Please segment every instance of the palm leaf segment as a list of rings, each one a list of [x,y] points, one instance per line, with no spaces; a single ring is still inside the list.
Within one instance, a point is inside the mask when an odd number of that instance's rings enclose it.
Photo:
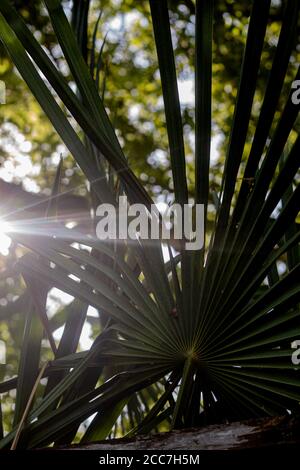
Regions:
[[[133,432],[148,431],[170,416],[174,426],[185,426],[217,421],[278,414],[299,410],[300,382],[298,369],[291,361],[291,344],[300,335],[299,286],[300,263],[299,248],[300,229],[297,220],[299,210],[300,188],[294,184],[300,161],[300,137],[294,138],[293,129],[300,107],[292,103],[292,87],[275,129],[271,129],[290,58],[294,47],[299,6],[296,0],[288,0],[271,71],[249,155],[245,161],[244,150],[269,14],[270,0],[254,0],[249,25],[231,133],[228,146],[215,227],[209,243],[200,253],[183,253],[174,258],[171,249],[168,265],[164,263],[161,246],[150,246],[140,242],[121,251],[87,236],[59,227],[49,238],[39,227],[29,235],[20,232],[13,235],[17,241],[31,249],[35,254],[25,256],[19,263],[21,271],[50,282],[106,315],[109,321],[89,352],[55,359],[47,374],[61,368],[70,371],[31,412],[22,439],[30,446],[50,443],[97,411],[99,426],[103,425],[103,412],[125,406],[132,394],[167,377],[165,387],[158,401]],[[89,140],[119,176],[131,200],[150,204],[151,200],[128,167],[99,95],[59,1],[45,0],[52,23],[83,100],[83,106],[35,40],[22,20],[6,0],[1,0],[0,36],[17,67],[74,157],[92,183],[99,200],[108,199],[109,188],[94,180],[95,175],[103,175],[90,156],[86,143],[82,142],[42,81],[27,54],[45,75],[53,89],[69,110]],[[196,131],[195,199],[208,207],[211,116],[213,2],[209,0],[196,1],[196,51],[195,55]],[[166,0],[149,0],[162,84],[176,200],[183,205],[188,198],[182,125],[168,11]],[[70,401],[57,402],[76,382],[88,368],[96,365],[113,366],[120,372],[109,380]],[[285,275],[278,275],[277,262],[285,261]],[[238,178],[242,160],[246,164],[241,185]],[[13,439],[14,431],[4,441],[4,446]],[[275,218],[272,213],[280,205],[280,212]],[[73,241],[81,244],[81,248],[74,248]],[[132,269],[132,258],[139,269]]]

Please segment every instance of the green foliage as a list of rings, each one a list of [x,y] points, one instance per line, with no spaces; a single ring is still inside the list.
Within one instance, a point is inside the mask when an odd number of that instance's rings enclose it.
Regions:
[[[30,232],[11,230],[14,242],[29,251],[18,258],[16,269],[25,280],[27,312],[20,356],[18,378],[0,383],[1,394],[17,388],[15,415],[10,431],[1,441],[2,448],[10,447],[17,434],[19,448],[31,448],[44,445],[69,443],[80,436],[84,442],[114,434],[134,434],[246,418],[299,412],[300,384],[297,367],[291,361],[291,342],[299,338],[299,269],[299,186],[297,180],[300,158],[300,141],[294,130],[299,108],[291,100],[291,80],[298,77],[289,65],[296,43],[299,1],[289,0],[286,4],[278,41],[267,83],[262,62],[269,36],[270,0],[254,0],[250,17],[239,14],[232,31],[235,36],[248,25],[247,39],[240,38],[244,51],[237,94],[222,127],[225,137],[226,155],[219,195],[209,189],[209,172],[212,110],[223,104],[225,80],[215,88],[213,53],[226,50],[226,34],[219,33],[213,42],[213,28],[218,28],[219,8],[213,10],[212,0],[196,1],[195,69],[196,101],[195,123],[196,165],[188,167],[170,27],[173,20],[166,0],[150,0],[150,9],[164,101],[166,135],[169,143],[175,200],[181,204],[187,201],[188,193],[203,204],[213,226],[206,224],[206,246],[199,252],[180,252],[176,256],[169,245],[170,262],[165,263],[161,244],[149,245],[142,240],[132,243],[104,244],[77,228],[67,229],[50,203],[44,220],[30,221]],[[102,50],[97,71],[93,70],[96,51],[89,55],[86,31],[87,11],[81,1],[74,4],[72,28],[59,0],[45,0],[55,36],[76,87],[71,87],[57,66],[52,62],[8,0],[0,2],[0,38],[20,74],[91,185],[91,204],[94,209],[99,202],[115,202],[120,194],[126,194],[132,202],[152,203],[152,199],[129,164],[126,151],[135,147],[120,146],[115,126],[118,121],[105,108],[97,72],[104,74]],[[45,312],[45,296],[53,285],[76,298],[58,321],[66,326],[57,348],[52,336],[53,325]],[[100,331],[89,351],[78,351],[78,342],[89,305],[100,313]],[[46,386],[40,387],[28,415],[23,415],[40,369],[49,360],[44,375],[48,380]],[[54,181],[52,199],[58,201],[62,162]],[[53,351],[41,351],[42,325]],[[174,50],[179,54],[186,53],[188,63],[194,51],[181,45]],[[142,9],[149,21],[148,2],[141,2]],[[253,127],[257,99],[262,102]],[[278,269],[283,263],[285,267],[284,275]],[[215,209],[210,208],[210,200],[215,200]],[[23,416],[23,428],[18,427]]]

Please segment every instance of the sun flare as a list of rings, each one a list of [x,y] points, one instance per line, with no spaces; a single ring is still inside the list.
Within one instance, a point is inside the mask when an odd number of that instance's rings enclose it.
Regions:
[[[11,240],[9,236],[6,234],[10,231],[10,227],[9,224],[5,221],[1,221],[0,219],[0,254],[4,255],[5,257],[8,253],[8,250],[10,246],[11,242]]]

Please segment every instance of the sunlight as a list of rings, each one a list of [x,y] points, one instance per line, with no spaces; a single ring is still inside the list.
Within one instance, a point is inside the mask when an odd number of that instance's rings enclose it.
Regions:
[[[10,231],[10,227],[8,223],[0,220],[0,254],[7,256],[9,252],[9,248],[11,243],[11,239],[5,234]]]

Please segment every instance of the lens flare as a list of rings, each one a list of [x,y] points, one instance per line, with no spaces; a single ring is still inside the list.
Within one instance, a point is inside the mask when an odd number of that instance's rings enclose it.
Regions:
[[[11,229],[9,224],[5,221],[0,221],[0,254],[7,256],[9,251],[10,243],[11,245],[11,240],[7,233],[9,233]]]

